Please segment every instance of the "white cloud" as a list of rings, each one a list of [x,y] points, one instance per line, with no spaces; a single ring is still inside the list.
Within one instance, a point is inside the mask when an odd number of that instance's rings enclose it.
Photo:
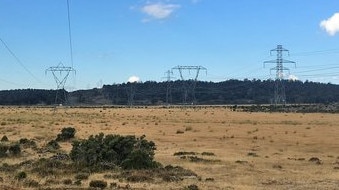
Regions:
[[[129,77],[129,78],[127,82],[132,83],[136,83],[140,82],[140,78],[137,76],[133,76]]]
[[[148,4],[142,7],[141,9],[143,13],[154,19],[159,19],[159,20],[168,18],[169,17],[173,14],[174,11],[180,8],[180,5],[176,4],[169,4],[159,3],[155,3],[153,4]],[[143,20],[146,21],[148,20]]]
[[[333,36],[338,32],[339,32],[339,13],[336,13],[329,18],[328,19],[321,21],[320,26],[322,28],[330,35]]]

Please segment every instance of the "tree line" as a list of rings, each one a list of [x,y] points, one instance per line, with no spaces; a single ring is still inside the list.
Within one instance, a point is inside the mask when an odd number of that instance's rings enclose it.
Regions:
[[[138,83],[128,83],[105,85],[101,88],[97,88],[86,90],[79,90],[71,92],[58,92],[59,95],[67,94],[67,102],[56,102],[57,90],[48,90],[26,89],[10,90],[0,91],[0,105],[48,105],[59,104],[82,105],[153,105],[176,104],[190,104],[207,105],[230,104],[269,104],[273,102],[275,80],[256,80],[258,79],[246,80],[230,80],[219,82],[193,81],[191,80],[183,81],[179,80],[177,81],[161,82],[149,81]],[[307,81],[294,81],[284,80],[283,83],[285,87],[286,98],[286,102],[291,104],[314,103],[328,103],[339,102],[339,85],[322,83]]]

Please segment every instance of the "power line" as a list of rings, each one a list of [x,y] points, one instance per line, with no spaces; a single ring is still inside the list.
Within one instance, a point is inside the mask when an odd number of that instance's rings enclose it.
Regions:
[[[28,68],[24,65],[18,57],[9,47],[1,37],[0,40],[6,49],[14,58],[19,65],[28,73],[37,81],[40,83],[42,83]]]
[[[4,79],[1,79],[0,77],[0,81],[4,82],[5,83],[17,86],[21,86],[24,84],[20,84],[8,81]]]
[[[72,69],[73,67],[73,49],[72,38],[71,25],[70,10],[69,0],[67,0],[67,7],[68,19],[69,39],[70,51],[71,63]]]
[[[335,69],[339,69],[339,65],[338,67],[334,67],[324,68],[311,70],[307,70],[303,71],[295,72],[296,74],[301,73],[313,72],[317,71],[321,71]]]
[[[303,66],[298,66],[298,69],[303,68],[308,68],[321,67],[336,66],[338,66],[339,64],[323,64],[321,65],[317,65]]]
[[[339,49],[329,49],[327,50],[320,50],[305,52],[295,53],[289,55],[293,56],[308,56],[322,54],[335,54],[339,53]]]

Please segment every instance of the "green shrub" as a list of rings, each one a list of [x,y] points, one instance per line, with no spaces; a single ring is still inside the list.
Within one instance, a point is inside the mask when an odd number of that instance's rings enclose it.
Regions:
[[[6,157],[7,156],[7,152],[9,148],[9,146],[8,145],[0,144],[0,159],[2,157]]]
[[[30,148],[28,147],[34,148],[38,147],[37,146],[35,141],[27,139],[28,138],[22,138],[19,140],[19,144],[22,145],[23,145],[24,148]]]
[[[150,157],[146,151],[140,150],[135,150],[130,153],[125,160],[122,161],[121,165],[123,169],[144,169],[155,168],[158,166],[156,162],[153,161],[153,157]]]
[[[68,128],[63,128],[61,131],[61,133],[57,135],[56,141],[64,141],[74,138],[76,132],[75,128],[71,127],[66,127]]]
[[[11,145],[9,148],[9,153],[15,156],[19,155],[21,152],[21,148],[19,144],[13,144],[15,145]]]
[[[140,169],[153,168],[159,165],[153,161],[154,156],[154,152],[156,149],[154,142],[145,140],[145,135],[138,138],[134,136],[106,135],[105,137],[103,133],[100,134],[95,136],[91,136],[86,140],[78,141],[74,141],[72,145],[73,147],[70,153],[70,157],[75,163],[79,165],[93,168],[97,168],[101,169],[110,168],[115,165],[120,166],[126,169]]]
[[[15,177],[15,179],[20,180],[27,178],[27,174],[24,172],[22,171],[18,173],[17,174]]]
[[[102,180],[94,180],[90,181],[89,185],[90,187],[103,189],[107,187],[107,182]]]
[[[72,184],[72,180],[70,179],[64,179],[63,182],[64,185],[71,185]]]
[[[54,150],[60,149],[60,146],[56,140],[52,140],[47,143],[47,148]]]

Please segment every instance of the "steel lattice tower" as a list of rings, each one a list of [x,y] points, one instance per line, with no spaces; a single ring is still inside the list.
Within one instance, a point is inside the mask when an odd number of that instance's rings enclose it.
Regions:
[[[287,52],[289,56],[289,50],[283,48],[282,45],[277,45],[277,48],[271,50],[270,53],[272,56],[272,52],[276,52],[276,56],[277,56],[276,60],[265,61],[264,64],[264,68],[266,63],[275,63],[276,65],[276,67],[271,68],[270,71],[275,70],[276,72],[275,84],[274,97],[274,103],[275,105],[280,104],[285,104],[286,102],[286,100],[285,87],[283,83],[284,81],[284,71],[288,71],[289,73],[289,68],[284,67],[283,64],[286,63],[291,63],[295,64],[295,62],[283,59],[283,52]]]
[[[171,76],[173,75],[173,72],[171,70],[169,70],[165,72],[166,76],[165,79],[166,77],[166,85],[167,83],[166,92],[166,103],[168,106],[171,102],[172,104],[172,88],[171,90],[172,84],[172,78],[175,78]]]
[[[77,72],[71,67],[67,67],[65,66],[61,63],[60,62],[58,66],[49,67],[45,72],[47,75],[47,72],[51,72],[57,85],[55,101],[55,104],[63,104],[68,103],[68,99],[66,90],[65,89],[65,85],[69,75],[72,72]],[[61,98],[59,94],[61,90],[63,92],[63,96]]]
[[[136,86],[137,82],[128,82],[127,84],[127,88],[126,90],[128,98],[127,102],[128,106],[132,107],[134,104],[134,99],[136,92],[135,93],[136,89]]]
[[[177,66],[171,69],[174,70],[178,70],[182,81],[183,83],[183,104],[187,104],[187,99],[189,98],[189,94],[191,94],[191,104],[195,104],[196,102],[195,91],[197,80],[201,70],[205,70],[207,75],[207,70],[205,67],[199,66]],[[192,70],[195,71],[195,74],[193,78],[186,80],[185,79],[183,73],[184,70],[186,70],[190,73]]]

